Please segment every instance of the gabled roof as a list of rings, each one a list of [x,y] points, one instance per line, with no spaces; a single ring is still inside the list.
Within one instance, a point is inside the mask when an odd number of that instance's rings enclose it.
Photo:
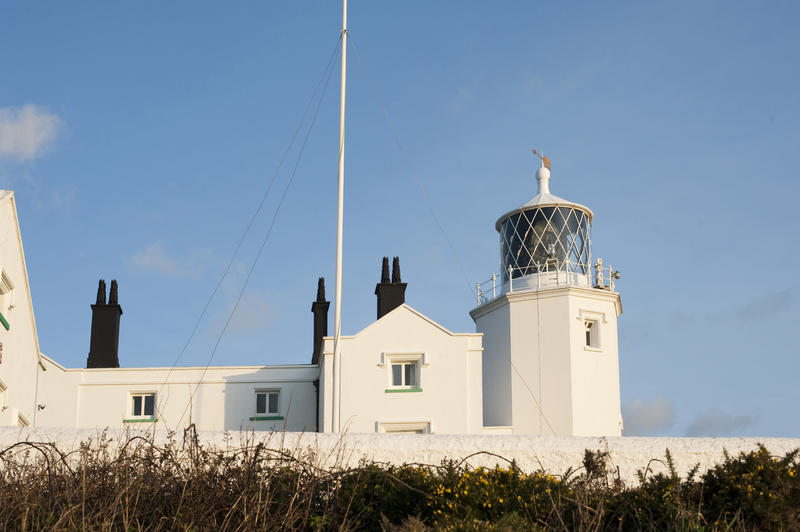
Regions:
[[[378,326],[388,318],[400,312],[409,312],[433,326],[449,336],[482,336],[482,333],[455,333],[433,320],[407,304],[403,303],[379,319],[373,322],[353,335],[346,336],[342,335],[342,338],[354,338],[371,329]]]

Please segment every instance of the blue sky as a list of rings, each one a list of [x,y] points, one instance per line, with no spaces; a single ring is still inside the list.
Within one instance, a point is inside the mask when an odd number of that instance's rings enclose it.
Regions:
[[[800,146],[798,6],[790,2],[571,3],[497,2],[351,2],[346,170],[343,331],[353,333],[375,320],[374,290],[382,256],[400,256],[408,303],[454,331],[475,330],[467,311],[475,305],[470,286],[498,271],[497,217],[535,195],[533,147],[542,147],[553,161],[551,192],[593,208],[592,252],[621,271],[620,368],[626,434],[800,436],[800,344],[795,338],[798,307],[798,237],[796,155]],[[2,3],[0,20],[0,186],[16,192],[42,350],[66,366],[82,367],[88,352],[91,304],[99,278],[118,278],[123,309],[120,356],[123,366],[170,365],[175,360],[269,183],[338,40],[341,7],[335,1],[270,2]],[[304,363],[311,356],[311,306],[318,276],[325,276],[332,297],[335,249],[338,70],[337,63],[295,175],[237,313],[214,358],[213,364]],[[179,365],[204,365],[271,221],[299,152],[294,145],[259,218]]]

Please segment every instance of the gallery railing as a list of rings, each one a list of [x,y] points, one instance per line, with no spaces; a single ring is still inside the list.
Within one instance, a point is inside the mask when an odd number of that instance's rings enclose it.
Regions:
[[[517,268],[509,267],[505,276],[493,274],[491,278],[481,283],[476,283],[477,306],[485,304],[507,293],[515,291],[536,289],[563,286],[574,286],[609,290],[614,291],[614,280],[620,278],[619,272],[613,270],[611,266],[603,267],[602,259],[598,259],[597,263],[591,268],[591,272],[586,274],[574,271],[568,260],[560,264],[550,261],[544,264],[536,264],[535,267]]]

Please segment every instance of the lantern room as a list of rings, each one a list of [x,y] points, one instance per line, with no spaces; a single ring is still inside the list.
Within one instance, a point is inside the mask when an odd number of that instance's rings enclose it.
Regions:
[[[520,288],[533,281],[538,286],[555,282],[590,286],[591,267],[590,230],[593,213],[589,208],[551,194],[549,190],[550,170],[543,164],[536,173],[539,189],[538,194],[524,205],[501,216],[495,224],[500,236],[501,267],[503,283],[511,282]]]

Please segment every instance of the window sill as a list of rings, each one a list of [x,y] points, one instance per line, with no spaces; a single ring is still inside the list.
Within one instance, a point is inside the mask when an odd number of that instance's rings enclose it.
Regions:
[[[584,350],[588,351],[597,352],[603,352],[603,349],[601,348],[586,346],[584,346]]]
[[[285,416],[279,415],[265,415],[263,416],[258,416],[250,417],[249,420],[252,421],[266,421],[283,420]]]
[[[391,388],[389,389],[385,389],[385,393],[408,393],[420,392],[424,391],[420,388]]]
[[[158,419],[156,418],[131,418],[129,419],[123,419],[123,423],[154,423],[158,421]]]

